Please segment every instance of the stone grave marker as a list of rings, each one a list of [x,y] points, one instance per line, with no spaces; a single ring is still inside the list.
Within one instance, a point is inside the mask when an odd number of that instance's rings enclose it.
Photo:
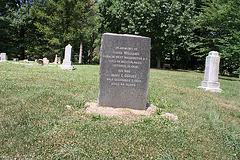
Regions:
[[[57,64],[57,60],[58,60],[57,54],[55,57],[54,64]]]
[[[7,61],[7,57],[6,53],[0,53],[0,62]]]
[[[44,58],[42,59],[44,64],[46,63],[47,59],[48,58]]]
[[[61,64],[61,57],[57,57],[57,63],[60,64]]]
[[[49,64],[49,60],[47,58],[43,58],[43,63],[45,64]]]
[[[19,61],[19,58],[13,58],[13,61]]]
[[[71,70],[75,69],[71,64],[71,51],[72,47],[69,43],[65,48],[65,54],[64,58],[63,63],[60,67],[62,69],[66,69]]]
[[[104,106],[118,108],[128,108],[142,110],[146,109],[147,99],[147,94],[149,74],[150,64],[150,57],[151,39],[147,37],[137,36],[134,35],[106,33],[102,37],[101,46],[100,69],[99,89],[98,98],[98,106]]]
[[[37,61],[38,65],[43,66],[43,59],[38,59]]]
[[[220,85],[220,83],[218,81],[219,65],[220,61],[219,53],[216,51],[211,51],[206,58],[205,65],[205,70],[204,79],[201,84],[202,85],[197,88],[200,88],[204,90],[209,90],[213,92],[221,92]]]

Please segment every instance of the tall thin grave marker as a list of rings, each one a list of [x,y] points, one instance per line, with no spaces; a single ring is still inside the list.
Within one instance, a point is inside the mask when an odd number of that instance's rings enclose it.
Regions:
[[[72,64],[71,59],[71,51],[72,47],[69,43],[65,48],[65,54],[64,58],[63,63],[60,67],[62,69],[66,69],[71,70],[76,69],[70,64]]]

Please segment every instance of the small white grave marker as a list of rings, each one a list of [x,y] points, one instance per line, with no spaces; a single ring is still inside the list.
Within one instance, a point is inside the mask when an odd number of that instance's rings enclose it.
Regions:
[[[54,64],[57,64],[57,58],[58,60],[57,54],[56,54],[54,62]]]
[[[7,57],[6,53],[0,53],[0,62],[7,61]]]

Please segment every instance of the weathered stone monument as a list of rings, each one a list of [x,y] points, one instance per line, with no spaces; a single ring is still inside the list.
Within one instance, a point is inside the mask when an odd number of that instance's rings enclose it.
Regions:
[[[0,53],[0,62],[2,62],[7,61],[7,57],[6,53]]]
[[[49,60],[47,58],[43,58],[43,63],[45,64],[49,64]]]
[[[62,69],[66,69],[71,70],[75,69],[71,64],[71,51],[72,47],[69,43],[65,48],[65,54],[64,58],[63,63],[60,67]]]
[[[138,36],[132,35],[126,35],[109,33],[105,33],[102,37],[101,46],[100,69],[99,91],[98,98],[98,106],[104,106],[118,108],[128,108],[142,110],[146,109],[148,84],[150,64],[150,57],[151,39],[147,37]]]
[[[43,59],[38,59],[37,62],[39,66],[43,66]]]
[[[13,61],[19,61],[19,58],[13,58]]]
[[[55,57],[54,64],[57,64],[57,60],[58,60],[57,54]]]
[[[57,57],[57,63],[60,64],[61,64],[61,57]]]
[[[216,51],[211,51],[206,58],[205,66],[205,70],[204,79],[201,84],[202,85],[197,88],[200,88],[204,90],[209,90],[213,92],[221,92],[220,85],[220,83],[218,81],[219,65],[220,61],[219,53]]]
[[[61,64],[61,57],[59,57],[56,55],[55,57],[54,64]]]

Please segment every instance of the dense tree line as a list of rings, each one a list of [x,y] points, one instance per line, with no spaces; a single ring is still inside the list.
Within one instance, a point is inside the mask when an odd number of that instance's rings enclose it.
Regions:
[[[147,36],[152,39],[151,60],[151,66],[159,68],[165,63],[170,63],[174,68],[191,69],[203,69],[206,55],[213,50],[219,51],[221,59],[220,69],[222,73],[239,74],[240,70],[240,2],[236,0],[142,0],[39,0],[0,0],[0,33],[1,37],[0,44],[0,52],[7,52],[9,58],[18,57],[22,59],[26,58],[31,59],[46,57],[52,60],[56,54],[63,57],[64,48],[69,42],[73,47],[73,61],[78,62],[82,59],[83,63],[97,63],[99,60],[99,50],[101,34],[107,32]]]

